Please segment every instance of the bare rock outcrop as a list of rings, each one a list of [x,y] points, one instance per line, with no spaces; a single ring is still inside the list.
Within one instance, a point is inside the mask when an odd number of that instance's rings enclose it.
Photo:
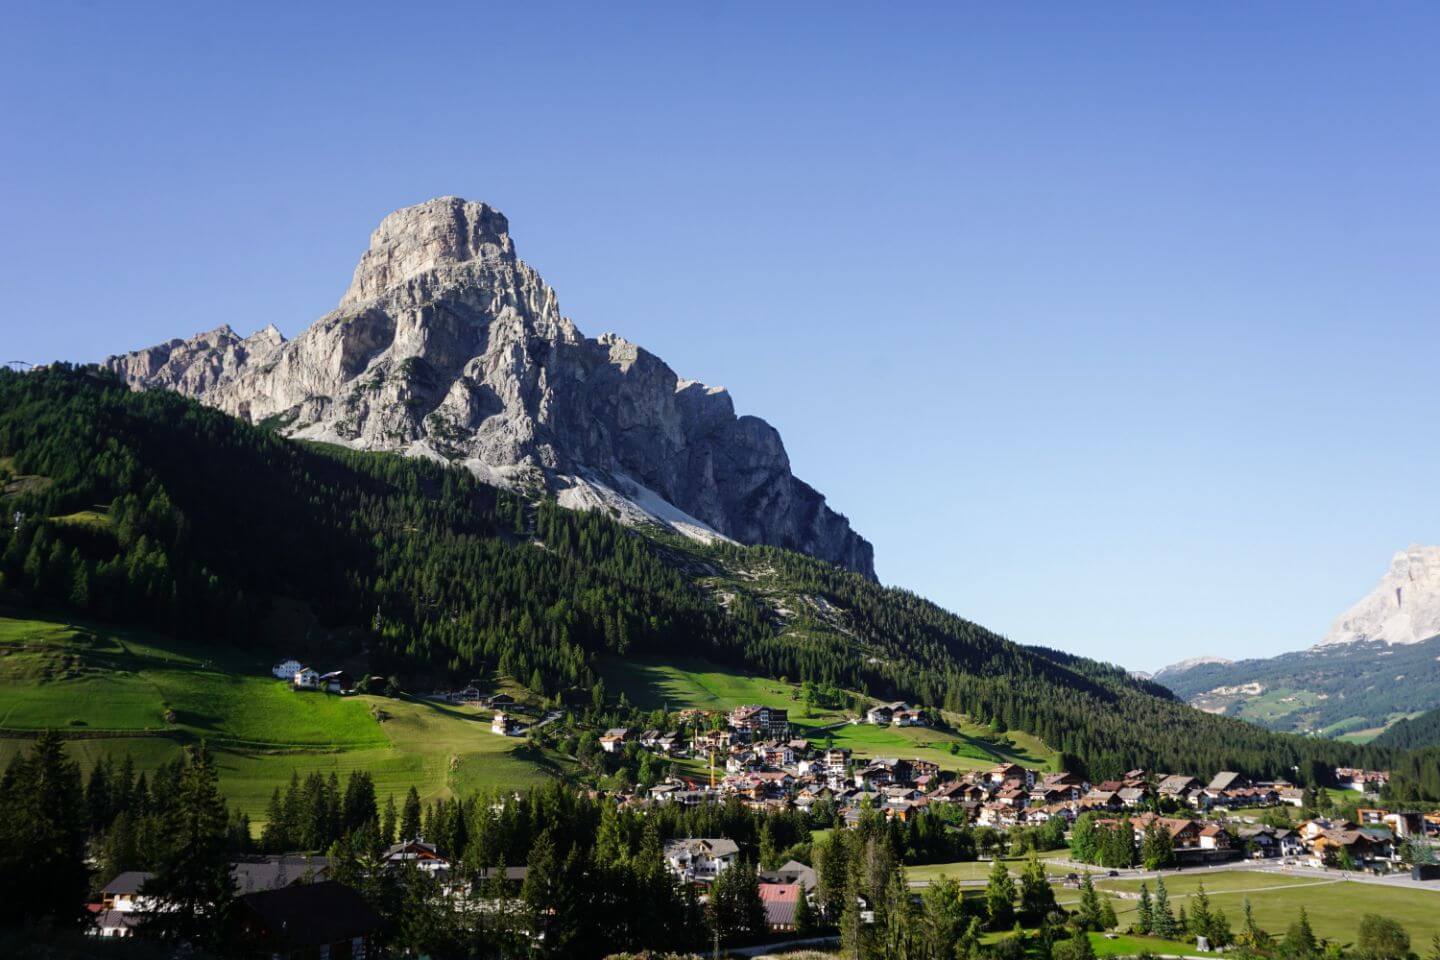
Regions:
[[[556,296],[534,270],[516,257],[505,216],[487,205],[448,196],[391,213],[378,226],[338,307],[287,343],[272,325],[245,339],[227,327],[110,359],[106,364],[134,387],[173,389],[253,422],[268,422],[289,435],[336,442],[363,449],[393,450],[463,463],[490,482],[506,485],[545,484],[570,505],[613,507],[622,517],[660,521],[693,536],[718,536],[798,550],[873,577],[873,549],[813,488],[794,477],[779,433],[758,417],[737,417],[727,391],[680,378],[656,356],[613,334],[588,339],[560,312]]]
[[[1395,554],[1387,571],[1376,588],[1339,617],[1319,647],[1367,640],[1398,644],[1416,643],[1440,636],[1440,546],[1423,546],[1416,544]]]

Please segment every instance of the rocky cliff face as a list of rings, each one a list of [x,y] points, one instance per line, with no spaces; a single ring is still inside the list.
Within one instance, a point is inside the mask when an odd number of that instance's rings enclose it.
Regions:
[[[547,486],[568,506],[609,508],[628,520],[662,522],[690,535],[775,545],[804,552],[873,577],[873,549],[814,489],[793,476],[779,434],[762,419],[736,416],[728,392],[677,376],[662,360],[613,334],[588,339],[560,312],[556,296],[534,270],[516,258],[505,217],[487,205],[451,197],[396,211],[381,221],[338,308],[287,343],[273,326],[244,339],[227,327],[110,359],[107,364],[135,388],[170,388],[254,422],[269,422],[288,435],[461,462],[488,481],[509,486]]]
[[[1416,643],[1440,636],[1440,546],[1413,545],[1393,556],[1389,569],[1375,589],[1338,618],[1320,646],[1367,640],[1398,644]]]

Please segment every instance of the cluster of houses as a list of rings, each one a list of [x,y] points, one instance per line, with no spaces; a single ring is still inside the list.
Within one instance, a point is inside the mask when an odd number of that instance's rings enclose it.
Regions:
[[[1376,794],[1389,783],[1389,771],[1369,770],[1357,768],[1337,767],[1335,771],[1336,784],[1339,788],[1357,791],[1368,794]]]
[[[353,693],[355,685],[353,677],[342,669],[323,673],[294,659],[287,659],[272,666],[272,675],[279,679],[289,680],[296,690],[311,690],[342,694]]]
[[[328,858],[290,855],[243,859],[230,865],[235,887],[236,947],[246,954],[280,958],[327,956],[373,956],[376,939],[383,932],[384,922],[356,891],[330,878],[331,863]],[[143,934],[143,923],[157,905],[142,890],[152,875],[142,871],[127,871],[116,876],[102,889],[100,901],[87,905],[93,921],[91,931],[102,938],[129,938]]]
[[[866,723],[881,726],[926,726],[923,711],[902,701],[876,705],[867,710],[864,718]]]
[[[1334,863],[1343,849],[1356,867],[1385,871],[1399,866],[1402,840],[1440,833],[1440,816],[1367,809],[1361,824],[1313,820],[1292,828],[1270,826],[1231,812],[1242,809],[1303,805],[1303,790],[1283,781],[1253,781],[1234,771],[1221,771],[1207,782],[1185,774],[1152,776],[1137,769],[1118,779],[1092,783],[1073,773],[1033,771],[1013,762],[959,775],[943,773],[937,764],[923,759],[883,758],[855,759],[848,749],[814,747],[803,739],[737,741],[732,730],[696,733],[693,748],[724,751],[724,779],[707,783],[685,778],[665,780],[626,802],[699,804],[736,797],[751,807],[812,809],[823,800],[833,805],[838,827],[855,826],[867,808],[902,821],[933,805],[957,805],[966,823],[1003,830],[1039,826],[1059,817],[1067,830],[1083,813],[1092,812],[1103,825],[1129,821],[1137,847],[1153,823],[1168,833],[1177,860],[1182,864],[1214,862],[1243,857],[1300,857],[1317,866]],[[701,857],[698,874],[690,866],[676,871],[702,879],[713,858]]]

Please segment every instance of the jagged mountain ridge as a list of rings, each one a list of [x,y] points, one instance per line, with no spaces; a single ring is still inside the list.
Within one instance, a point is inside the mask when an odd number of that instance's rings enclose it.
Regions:
[[[169,388],[252,422],[270,424],[289,436],[460,462],[488,482],[513,488],[549,487],[566,506],[606,509],[628,521],[659,521],[691,536],[772,545],[803,552],[874,578],[873,549],[816,490],[793,476],[779,432],[757,416],[737,416],[727,391],[680,378],[658,357],[612,333],[588,339],[561,313],[555,292],[516,256],[506,217],[488,205],[447,196],[393,212],[376,229],[339,306],[289,342],[272,325],[246,338],[227,327],[109,359],[106,364],[135,389]]]

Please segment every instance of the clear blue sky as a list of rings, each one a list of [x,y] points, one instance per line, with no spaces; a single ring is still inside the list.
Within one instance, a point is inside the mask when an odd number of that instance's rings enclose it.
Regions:
[[[796,469],[875,542],[879,574],[1011,636],[1146,668],[1194,654],[1258,655],[1308,645],[1379,577],[1396,548],[1440,539],[1440,316],[1440,9],[1432,4],[987,4],[893,7],[834,4],[236,4],[228,14],[157,4],[14,4],[0,33],[1,360],[92,359],[229,322],[243,333],[272,321],[291,336],[336,303],[373,226],[390,209],[445,193],[487,200],[509,215],[519,251],[557,288],[563,308],[587,334],[615,330],[666,358],[679,373],[730,387],[740,408],[780,427]]]

